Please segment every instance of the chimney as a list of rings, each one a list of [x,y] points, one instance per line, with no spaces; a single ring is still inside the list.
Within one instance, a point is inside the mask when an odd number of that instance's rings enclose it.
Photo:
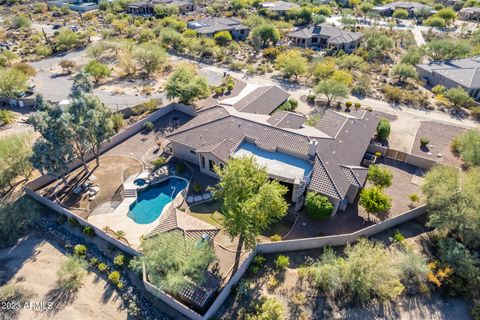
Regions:
[[[318,144],[317,140],[313,139],[309,141],[309,145],[308,156],[310,157],[314,157],[316,153],[316,149]]]

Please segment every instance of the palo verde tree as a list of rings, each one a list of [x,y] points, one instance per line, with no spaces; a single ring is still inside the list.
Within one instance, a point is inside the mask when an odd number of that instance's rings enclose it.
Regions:
[[[478,236],[480,232],[480,168],[476,167],[472,168],[466,172],[461,172],[456,168],[444,166],[436,166],[425,175],[425,179],[422,190],[426,198],[429,212],[429,218],[428,223],[431,227],[448,232],[458,239],[467,246],[476,247],[480,246],[480,239]]]
[[[206,96],[208,93],[208,85],[205,79],[199,75],[195,67],[191,65],[185,64],[178,67],[167,81],[166,85],[167,99],[173,99],[178,98],[180,103],[188,104],[198,97]]]
[[[480,166],[480,131],[472,129],[456,137],[452,143],[452,147],[454,151],[460,154],[464,162],[469,166]]]
[[[286,78],[290,78],[293,76],[296,82],[299,76],[304,74],[307,72],[308,62],[306,58],[301,55],[300,51],[296,50],[290,50],[278,55],[276,60],[276,64]]]
[[[370,220],[370,214],[374,214],[377,215],[381,213],[384,213],[389,211],[391,207],[391,198],[380,188],[374,185],[373,187],[361,189],[359,204],[364,208],[368,215],[368,219]]]
[[[327,107],[330,107],[332,100],[336,98],[343,97],[347,97],[349,91],[347,85],[341,82],[337,81],[333,79],[326,79],[319,82],[314,88],[314,92],[317,94],[321,94],[325,96],[327,100]]]
[[[225,216],[224,227],[232,238],[239,236],[239,246],[245,245],[249,248],[254,248],[256,241],[256,237],[273,222],[277,221],[286,214],[288,206],[283,196],[287,192],[286,188],[276,181],[270,181],[266,170],[258,166],[253,157],[231,158],[225,167],[216,167],[215,171],[221,180],[214,189],[214,197],[223,201],[222,211]]]

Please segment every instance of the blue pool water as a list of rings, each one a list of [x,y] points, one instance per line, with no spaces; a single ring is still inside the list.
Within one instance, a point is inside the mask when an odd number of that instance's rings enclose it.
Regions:
[[[187,182],[184,180],[172,177],[160,183],[150,186],[143,190],[138,190],[137,201],[130,206],[130,211],[128,215],[129,217],[139,224],[149,224],[156,220],[162,212],[163,208],[175,198],[178,193],[185,189]]]
[[[136,179],[134,182],[134,184],[138,186],[142,186],[146,185],[146,183],[145,179],[139,178],[140,179]]]

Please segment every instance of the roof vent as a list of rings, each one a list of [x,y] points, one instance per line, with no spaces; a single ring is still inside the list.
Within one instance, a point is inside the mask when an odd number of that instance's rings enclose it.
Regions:
[[[309,145],[308,156],[311,157],[315,156],[316,150],[318,143],[318,141],[314,139],[313,138],[310,142],[309,140]]]

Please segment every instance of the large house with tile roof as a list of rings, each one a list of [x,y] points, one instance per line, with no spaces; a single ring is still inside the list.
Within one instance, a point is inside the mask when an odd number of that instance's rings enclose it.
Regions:
[[[245,40],[248,36],[250,29],[246,26],[242,24],[240,20],[234,18],[218,17],[209,17],[199,20],[191,21],[187,23],[187,28],[195,30],[198,34],[202,36],[213,37],[217,33],[223,31],[228,31],[232,36],[233,40]]]
[[[297,46],[324,49],[342,50],[349,53],[358,47],[363,36],[363,34],[359,32],[350,32],[324,23],[319,25],[304,27],[289,33],[286,36],[291,44]]]
[[[379,120],[377,116],[367,111],[361,111],[349,113],[338,113],[328,109],[321,121],[314,127],[303,125],[304,117],[290,112],[279,112],[272,115],[265,115],[239,112],[234,107],[214,106],[199,111],[196,117],[167,136],[174,155],[197,166],[202,173],[215,177],[214,167],[224,165],[231,157],[253,156],[258,164],[265,167],[270,177],[279,181],[288,186],[292,194],[292,200],[298,210],[302,206],[306,190],[316,191],[328,197],[336,209],[344,210],[348,204],[353,202],[359,189],[365,184],[368,169],[360,165],[376,129]]]
[[[478,57],[448,60],[444,61],[433,61],[427,64],[420,64],[416,65],[417,72],[422,79],[432,86],[438,85],[442,85],[447,88],[453,88],[460,87],[466,90],[473,99],[480,100],[480,55]]]

